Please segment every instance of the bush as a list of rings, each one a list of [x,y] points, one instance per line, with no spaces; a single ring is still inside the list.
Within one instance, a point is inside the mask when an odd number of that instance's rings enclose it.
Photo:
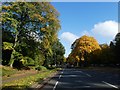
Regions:
[[[23,64],[27,62],[24,62],[23,55],[20,53],[16,51],[13,53],[14,59],[13,57],[14,61],[13,66],[19,69],[20,68],[24,65]]]
[[[17,52],[14,53],[14,58],[15,60],[14,65],[15,67],[20,66],[18,67],[22,67],[25,66],[23,67],[28,66],[33,66],[34,64],[34,60],[32,58],[28,57],[24,57],[21,53]],[[18,66],[16,66],[16,65],[17,65]]]
[[[40,52],[37,56],[36,54],[34,58],[35,62],[35,65],[38,66],[42,66],[44,62],[45,58],[43,54]]]
[[[43,66],[37,66],[35,69],[39,71],[47,71],[47,68]]]
[[[32,58],[28,57],[24,57],[24,60],[28,61],[27,62],[27,64],[25,65],[30,66],[34,66],[34,60]]]

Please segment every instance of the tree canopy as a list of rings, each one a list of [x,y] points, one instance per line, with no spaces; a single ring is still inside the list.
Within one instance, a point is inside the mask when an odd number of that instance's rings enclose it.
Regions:
[[[92,37],[84,35],[85,36],[80,37],[80,38],[75,40],[71,46],[71,48],[72,50],[67,59],[67,62],[73,65],[80,66],[90,66],[88,65],[97,66],[120,66],[120,63],[119,59],[120,55],[119,56],[120,51],[119,53],[120,49],[119,47],[120,45],[120,34],[118,33],[113,41],[111,41],[110,45],[106,44],[98,44],[98,42]]]
[[[97,41],[92,37],[84,35],[85,36],[83,36],[76,40],[75,41],[72,45],[72,47],[71,45],[72,50],[68,58],[68,62],[70,57],[72,60],[73,58],[72,62],[74,59],[75,62],[79,62],[84,61],[85,63],[88,59],[89,61],[89,54],[96,51],[101,49]]]
[[[57,34],[60,28],[60,23],[59,18],[58,20],[59,15],[58,11],[48,2],[4,2],[2,5],[2,10],[1,14],[2,16],[0,20],[2,20],[2,32],[3,46],[4,55],[8,52],[5,52],[6,48],[11,49],[13,50],[11,51],[13,52],[9,53],[10,58],[6,58],[8,59],[6,60],[10,62],[4,64],[8,64],[12,67],[13,67],[14,61],[20,62],[20,61],[24,62],[27,61],[29,62],[28,58],[27,59],[23,57],[30,57],[29,58],[34,64],[43,65],[43,64],[48,66],[48,63],[47,65],[46,60],[53,55],[53,44],[56,42],[58,42],[58,38]],[[21,59],[19,59],[19,60],[15,58],[16,53],[22,55]],[[3,63],[5,61],[7,61],[3,59]],[[63,57],[63,54],[62,55]]]

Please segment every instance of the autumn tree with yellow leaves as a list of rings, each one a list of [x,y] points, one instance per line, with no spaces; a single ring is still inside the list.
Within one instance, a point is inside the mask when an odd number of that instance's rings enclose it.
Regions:
[[[101,49],[98,43],[93,37],[84,35],[85,36],[80,37],[80,38],[75,40],[75,41],[72,45],[72,47],[71,45],[72,50],[69,56],[68,57],[68,62],[73,62],[74,60],[74,64],[78,65],[77,66],[82,64],[82,62],[84,66],[86,66],[90,60],[90,57],[91,53],[99,53],[97,52],[101,50]]]

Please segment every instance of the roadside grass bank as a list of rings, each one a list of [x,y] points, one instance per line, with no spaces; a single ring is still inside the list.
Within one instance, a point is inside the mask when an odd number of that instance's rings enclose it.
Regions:
[[[8,82],[2,84],[2,90],[24,90],[30,87],[34,84],[38,82],[41,83],[42,83],[45,78],[47,78],[52,74],[57,73],[58,70],[60,70],[60,68],[57,68],[53,69],[49,70],[49,69],[42,71],[37,71],[37,73],[33,75],[29,75],[29,76],[18,79]]]
[[[18,72],[18,71],[19,70],[15,69],[5,66],[1,66],[0,69],[1,72],[0,72],[2,76],[7,76],[8,77]]]

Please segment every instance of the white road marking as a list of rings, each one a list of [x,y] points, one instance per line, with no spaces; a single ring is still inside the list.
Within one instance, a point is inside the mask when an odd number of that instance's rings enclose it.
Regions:
[[[64,70],[64,68],[61,73],[63,74]],[[60,79],[62,75],[60,75],[59,78]]]
[[[66,76],[73,77],[77,77],[77,75],[68,75]]]
[[[85,73],[81,71],[81,73],[82,73],[88,76],[89,77],[93,77],[89,74]]]
[[[53,90],[55,90],[58,83],[58,80],[55,84],[55,87],[54,85]]]
[[[92,76],[88,74],[87,74],[86,75],[90,77]]]
[[[104,83],[114,88],[119,89],[117,86],[111,84],[104,81],[101,81]]]
[[[90,86],[82,86],[85,87],[92,87]]]
[[[60,79],[62,75],[60,75],[59,78]]]
[[[58,83],[58,80],[55,84],[55,87],[54,85],[53,90],[55,90],[56,87]],[[60,75],[59,78],[60,79],[62,75]],[[64,69],[63,70],[61,73],[63,73]]]
[[[64,68],[61,73],[63,74],[64,70]]]

